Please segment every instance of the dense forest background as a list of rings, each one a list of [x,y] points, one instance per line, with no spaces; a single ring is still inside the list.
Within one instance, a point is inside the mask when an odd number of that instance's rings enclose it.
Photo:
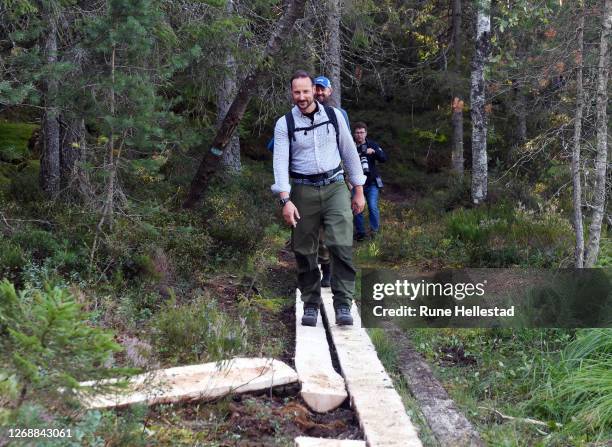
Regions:
[[[610,267],[612,263],[612,215],[605,199],[610,197],[609,89],[612,0],[413,0],[237,1],[85,0],[0,0],[0,303],[0,402],[0,422],[4,426],[74,426],[80,440],[56,440],[58,445],[219,445],[248,435],[232,424],[227,401],[195,410],[165,408],[85,413],[73,398],[76,382],[165,366],[217,360],[239,354],[291,358],[290,320],[295,275],[285,243],[289,236],[269,188],[273,182],[270,152],[265,148],[276,119],[291,107],[288,80],[297,68],[331,78],[336,98],[353,121],[366,121],[369,135],[388,152],[390,160],[383,166],[382,237],[354,247],[359,267],[432,270],[448,267]],[[601,445],[612,438],[612,333],[608,330],[475,330],[410,330],[414,345],[431,363],[452,396],[490,445]],[[397,369],[393,342],[375,330],[372,335],[390,373]],[[292,445],[281,424],[263,410],[275,443]],[[427,445],[437,445],[405,392],[411,415],[421,426]]]

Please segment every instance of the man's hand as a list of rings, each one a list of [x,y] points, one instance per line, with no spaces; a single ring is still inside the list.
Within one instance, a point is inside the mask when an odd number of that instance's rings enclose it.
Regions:
[[[351,202],[351,207],[354,214],[359,214],[364,211],[365,204],[365,200],[363,192],[363,186],[354,186],[354,193]]]
[[[366,153],[368,155],[374,154],[375,152],[376,151],[372,148],[367,148]]]
[[[295,227],[300,217],[299,213],[293,202],[289,201],[283,206],[282,210],[282,214],[284,219],[286,223],[292,227]]]

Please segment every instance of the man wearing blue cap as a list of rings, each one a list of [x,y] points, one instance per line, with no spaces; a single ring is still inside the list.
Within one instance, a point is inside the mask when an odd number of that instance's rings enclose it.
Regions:
[[[332,97],[333,89],[330,80],[324,76],[320,76],[314,79],[315,89],[315,98],[321,103],[330,106],[338,108],[342,113],[346,122],[348,127],[350,128],[350,124],[347,112],[338,105],[340,104],[336,104]]]
[[[315,95],[316,100],[323,104],[337,108],[341,111],[349,129],[350,129],[350,123],[348,117],[347,112],[338,106],[332,98],[333,89],[330,80],[324,76],[319,76],[314,79]],[[325,235],[322,227],[320,230],[319,239],[318,262],[321,266],[322,274],[321,287],[329,287],[331,282],[330,261],[330,255],[329,250],[325,244]]]

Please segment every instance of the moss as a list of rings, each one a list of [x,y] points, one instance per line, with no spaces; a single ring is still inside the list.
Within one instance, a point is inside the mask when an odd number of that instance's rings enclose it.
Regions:
[[[0,160],[9,162],[13,162],[26,159],[29,155],[28,142],[34,131],[38,129],[39,125],[24,123],[18,123],[0,122]]]

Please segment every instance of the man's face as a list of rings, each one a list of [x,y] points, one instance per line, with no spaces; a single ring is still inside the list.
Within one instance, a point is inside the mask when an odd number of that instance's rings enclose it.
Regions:
[[[327,100],[331,95],[333,91],[331,87],[326,88],[320,85],[315,85],[315,97],[318,101],[322,103],[326,103]]]
[[[365,143],[367,133],[366,129],[360,128],[356,128],[354,131],[354,137],[357,144],[361,144]]]
[[[314,102],[314,88],[312,82],[310,78],[297,78],[292,81],[291,89],[292,97],[294,104],[303,112],[308,112]]]

